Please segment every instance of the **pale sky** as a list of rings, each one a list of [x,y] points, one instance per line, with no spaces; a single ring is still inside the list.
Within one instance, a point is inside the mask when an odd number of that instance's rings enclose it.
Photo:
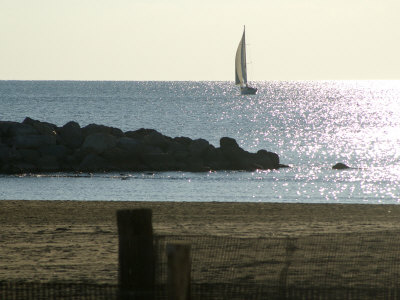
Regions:
[[[245,24],[247,41],[249,80],[310,80],[333,79],[400,79],[400,0],[157,0],[0,0],[0,80],[210,80],[234,80],[234,56]]]

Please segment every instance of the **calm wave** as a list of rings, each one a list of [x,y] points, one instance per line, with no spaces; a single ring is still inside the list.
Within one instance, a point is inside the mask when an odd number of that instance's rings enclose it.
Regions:
[[[222,136],[234,137],[244,149],[251,151],[265,149],[279,153],[282,162],[292,167],[275,171],[195,173],[169,172],[150,174],[133,173],[129,174],[94,174],[75,177],[70,174],[0,176],[0,199],[55,199],[173,201],[233,201],[353,203],[398,203],[400,199],[400,81],[321,81],[299,82],[255,82],[260,94],[253,96],[241,96],[231,82],[85,82],[63,81],[0,81],[0,120],[22,121],[26,116],[56,124],[60,126],[72,120],[79,122],[82,127],[91,123],[103,124],[127,130],[142,128],[153,128],[169,136],[188,136],[192,138],[205,138],[217,147]],[[336,162],[343,162],[354,168],[344,171],[337,171],[330,169]]]

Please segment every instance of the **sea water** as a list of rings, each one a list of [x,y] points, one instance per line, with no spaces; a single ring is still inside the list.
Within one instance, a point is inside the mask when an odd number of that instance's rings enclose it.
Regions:
[[[291,167],[277,170],[248,172],[238,171],[223,171],[202,173],[180,172],[141,172],[74,174],[64,173],[46,174],[0,175],[0,199],[174,201],[274,202],[395,204],[400,202],[400,81],[270,81],[253,83],[259,90],[258,95],[242,96],[232,82],[124,82],[42,81],[0,81],[0,120],[20,122],[29,117],[61,126],[70,121],[77,121],[82,127],[91,123],[117,127],[125,131],[143,128],[153,128],[170,137],[185,136],[193,139],[204,138],[218,148],[220,137],[228,136],[236,139],[241,147],[252,152],[262,149],[278,153],[282,163]],[[341,161],[353,168],[347,170],[333,170],[332,166]]]

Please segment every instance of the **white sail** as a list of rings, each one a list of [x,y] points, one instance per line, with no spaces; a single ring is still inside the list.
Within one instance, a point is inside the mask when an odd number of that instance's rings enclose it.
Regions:
[[[245,33],[245,29],[244,29],[242,37],[237,49],[236,53],[235,62],[235,81],[236,85],[244,86],[247,84],[247,80],[246,59],[246,54]]]
[[[247,78],[246,57],[246,53],[245,32],[245,28],[244,28],[242,37],[237,49],[236,53],[235,62],[235,83],[236,85],[240,85],[240,91],[242,95],[253,95],[257,93],[257,88],[249,86],[247,83]]]

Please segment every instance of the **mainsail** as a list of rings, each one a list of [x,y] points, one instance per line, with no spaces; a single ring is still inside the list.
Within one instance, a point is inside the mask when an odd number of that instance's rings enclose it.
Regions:
[[[240,85],[240,91],[242,95],[253,95],[257,93],[257,88],[249,86],[247,83],[247,78],[246,57],[246,53],[245,32],[245,28],[244,28],[242,37],[239,44],[236,52],[235,63],[235,83],[236,85]]]
[[[247,85],[247,80],[246,59],[246,54],[245,33],[245,29],[244,29],[242,37],[237,49],[236,53],[235,64],[235,81],[236,85],[244,86]]]

